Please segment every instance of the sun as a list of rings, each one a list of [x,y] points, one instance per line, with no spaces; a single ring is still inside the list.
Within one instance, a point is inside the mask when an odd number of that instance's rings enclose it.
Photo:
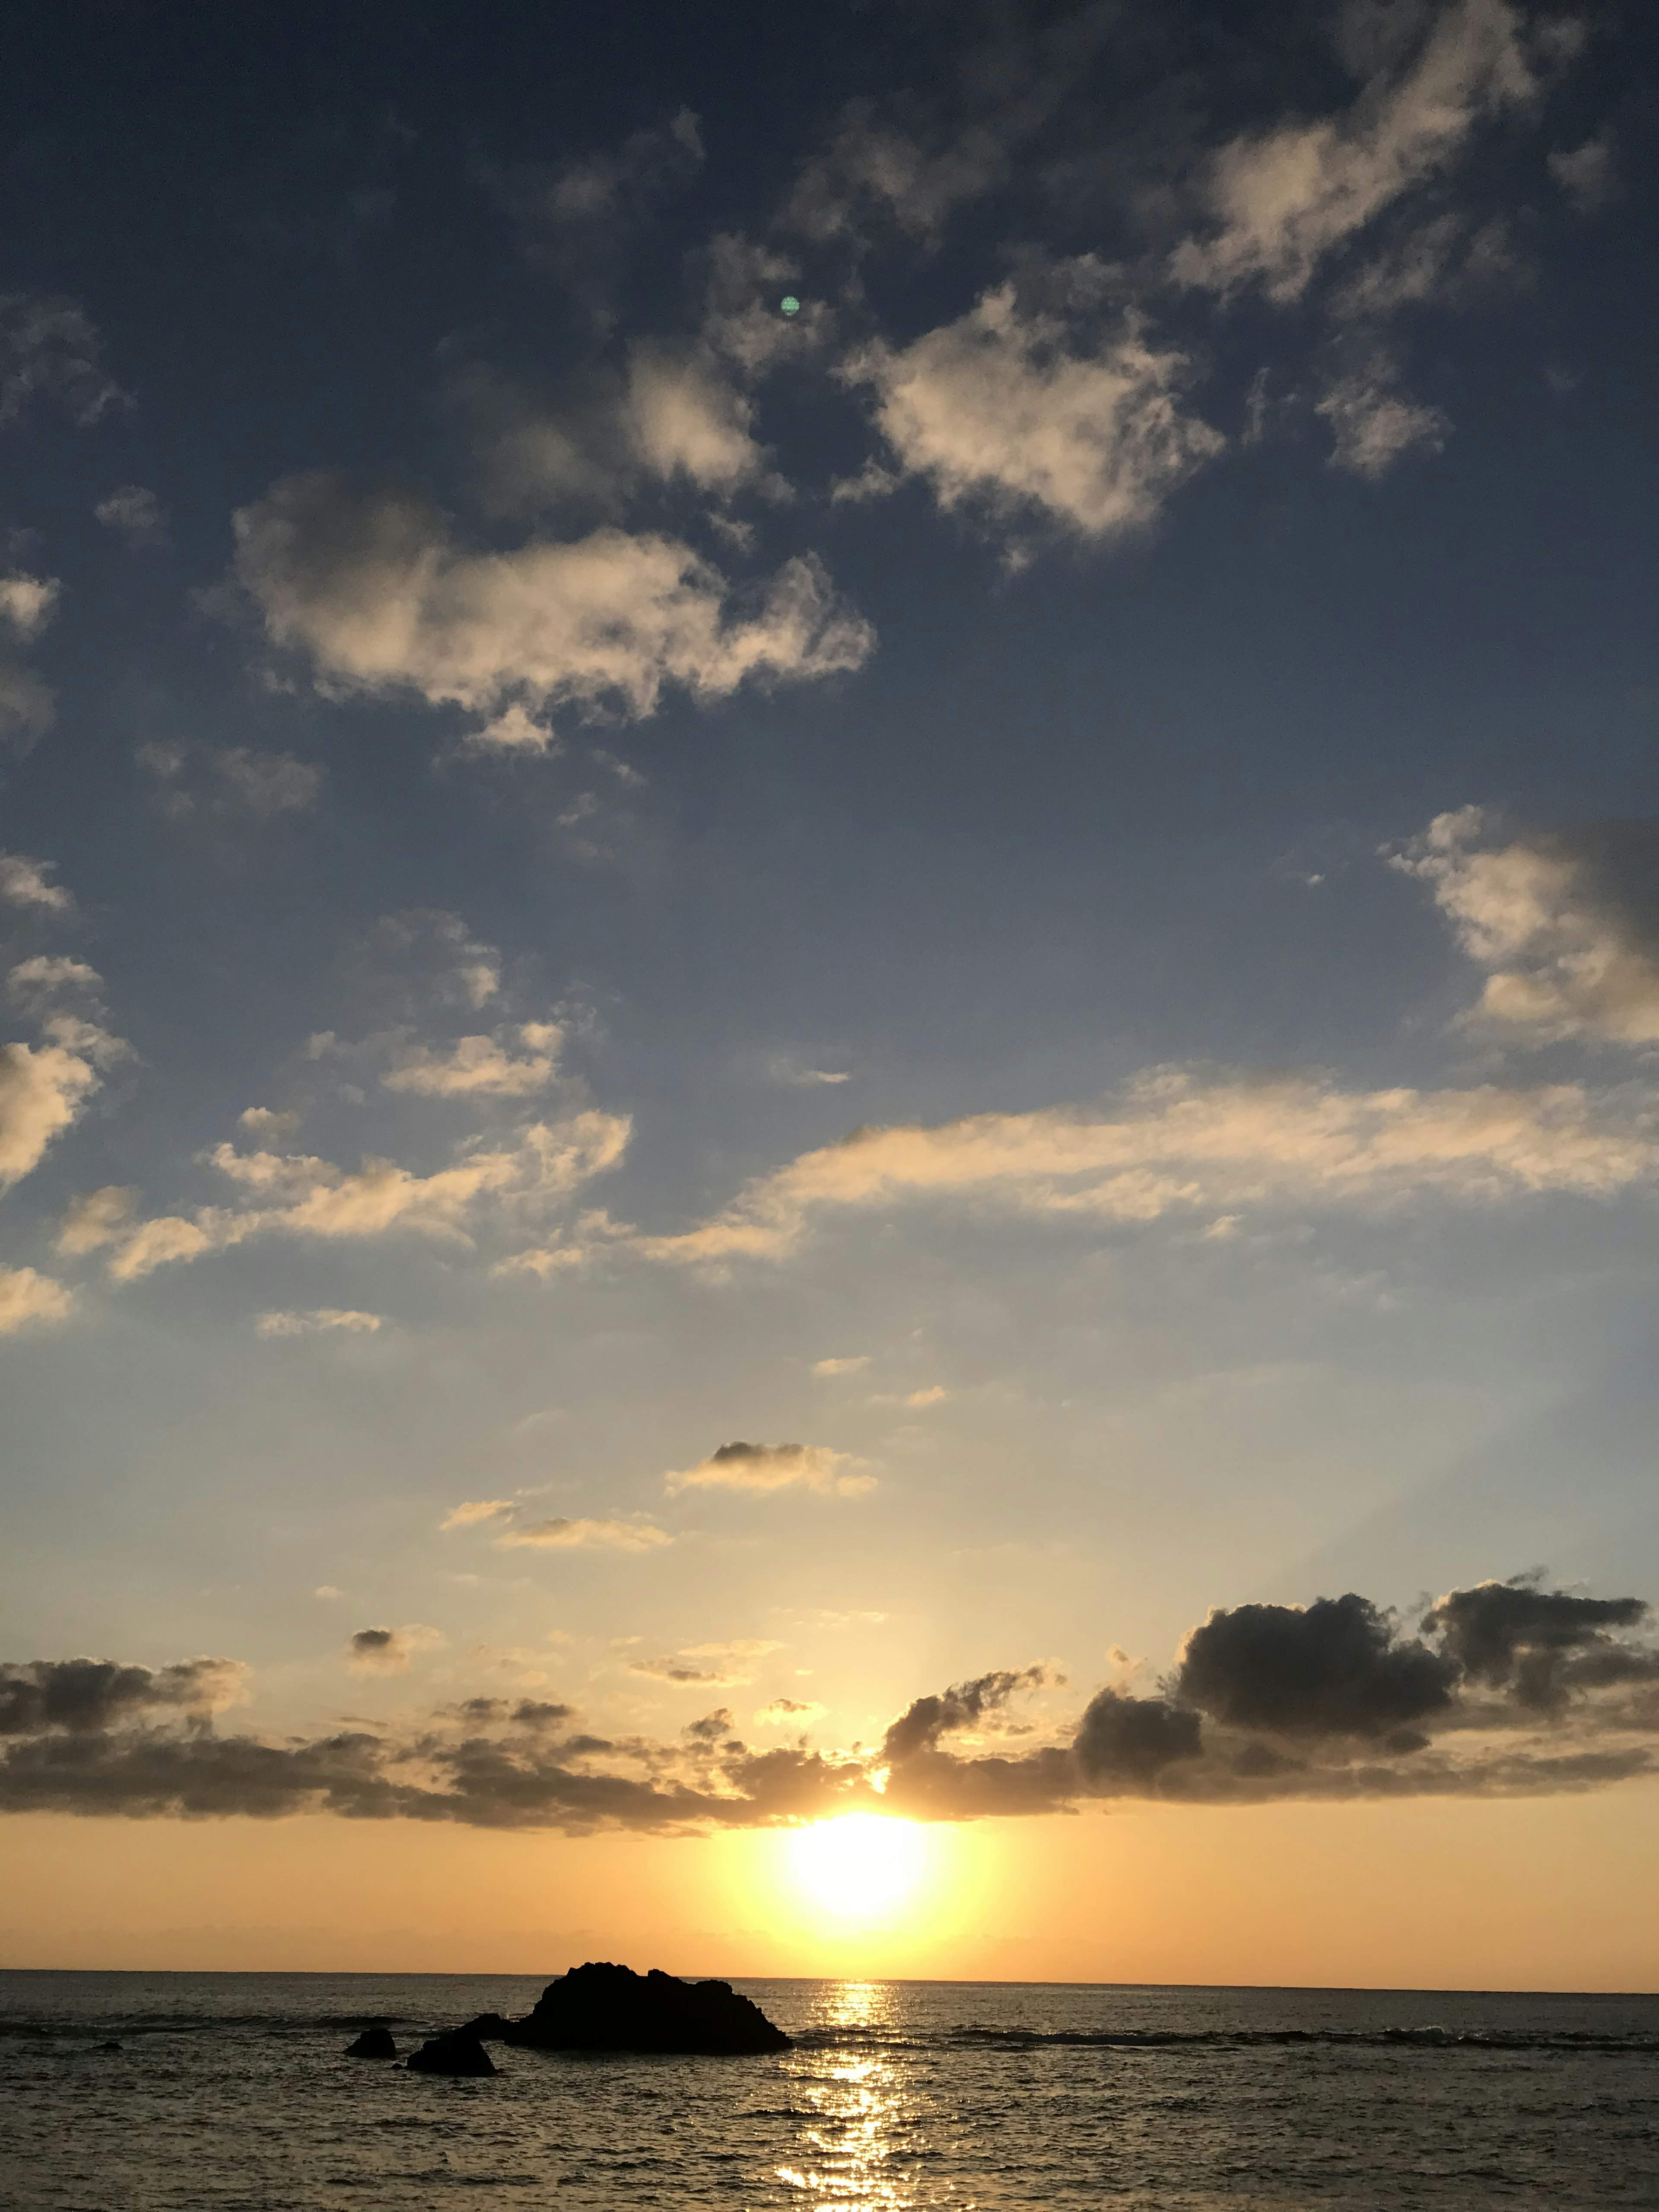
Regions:
[[[932,1855],[927,1837],[918,1825],[896,1817],[859,1814],[814,1823],[790,1833],[787,1839],[789,1876],[797,1893],[825,1917],[848,1925],[870,1924],[900,1912],[914,1900],[929,1871]]]

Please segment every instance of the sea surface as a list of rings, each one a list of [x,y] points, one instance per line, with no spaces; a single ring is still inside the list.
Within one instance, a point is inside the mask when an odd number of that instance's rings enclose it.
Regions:
[[[621,2208],[952,2208],[952,2212],[1107,2206],[1143,2212],[1304,2212],[1305,2208],[1659,2207],[1659,1998],[899,1982],[736,1981],[797,2039],[788,2052],[750,2059],[593,2057],[493,2048],[499,2078],[451,2082],[342,2055],[362,2024],[385,2021],[401,2046],[483,2010],[526,2011],[548,1977],[7,1972],[0,1972],[0,2203],[16,2212],[467,2212],[471,2207],[621,2212]]]

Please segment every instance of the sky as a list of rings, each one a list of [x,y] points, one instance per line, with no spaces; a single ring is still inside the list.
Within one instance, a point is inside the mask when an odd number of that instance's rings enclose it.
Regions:
[[[1323,4],[527,8],[35,10],[0,83],[0,1180],[1,1957],[13,1965],[556,1968],[592,1954],[697,1971],[1631,1989],[1659,1978],[1644,1881],[1659,1802],[1659,1514],[1652,1484],[1659,1129],[1659,654],[1654,644],[1656,34],[1643,10],[1457,0]]]

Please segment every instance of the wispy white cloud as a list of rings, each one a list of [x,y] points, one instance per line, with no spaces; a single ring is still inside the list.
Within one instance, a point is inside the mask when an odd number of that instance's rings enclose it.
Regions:
[[[266,1339],[283,1339],[327,1333],[374,1334],[383,1327],[383,1317],[368,1311],[331,1308],[319,1308],[300,1310],[270,1310],[260,1313],[255,1320],[256,1334]]]
[[[449,1165],[422,1176],[388,1160],[370,1159],[351,1172],[315,1156],[240,1150],[222,1143],[207,1158],[241,1194],[241,1205],[199,1207],[192,1216],[172,1215],[134,1223],[110,1192],[96,1194],[73,1216],[79,1249],[92,1249],[92,1240],[113,1246],[108,1273],[117,1282],[134,1282],[163,1265],[194,1260],[268,1233],[337,1241],[409,1233],[467,1247],[485,1213],[501,1218],[533,1218],[619,1160],[631,1126],[626,1119],[590,1109],[561,1121],[526,1124],[505,1144],[471,1139],[459,1147]]]
[[[565,1032],[557,1023],[543,1022],[521,1024],[489,1035],[464,1036],[446,1050],[421,1045],[409,1049],[381,1079],[387,1089],[433,1097],[524,1097],[547,1087],[554,1079]],[[517,1057],[510,1048],[514,1042],[525,1048]]]
[[[1346,115],[1284,124],[1232,140],[1212,158],[1204,188],[1209,234],[1182,241],[1171,259],[1171,273],[1179,283],[1227,294],[1253,284],[1282,304],[1304,293],[1328,256],[1345,246],[1406,193],[1443,173],[1462,154],[1481,121],[1528,98],[1534,88],[1524,18],[1504,0],[1453,0],[1453,4],[1408,19],[1428,27],[1419,46],[1384,57]]]
[[[811,1372],[816,1377],[828,1378],[859,1373],[870,1365],[870,1355],[828,1357],[813,1363]]]
[[[633,1248],[651,1259],[687,1264],[781,1258],[797,1248],[824,1212],[932,1203],[1042,1218],[1145,1223],[1170,1214],[1255,1209],[1383,1208],[1430,1195],[1469,1203],[1498,1203],[1554,1191],[1606,1198],[1659,1175],[1659,1143],[1646,1118],[1577,1084],[1350,1092],[1316,1077],[1210,1079],[1174,1069],[1141,1079],[1111,1107],[981,1115],[940,1125],[864,1129],[758,1179],[725,1212],[680,1235],[634,1237]]]
[[[702,1688],[742,1686],[753,1680],[757,1662],[784,1647],[769,1639],[739,1639],[726,1643],[705,1643],[659,1658],[629,1662],[629,1672],[678,1686]]]
[[[148,488],[131,483],[117,489],[94,505],[94,513],[97,521],[117,532],[134,552],[159,549],[168,544],[167,517],[156,494]]]
[[[198,814],[267,819],[286,813],[310,811],[316,806],[324,784],[323,769],[286,753],[243,746],[218,748],[179,740],[155,741],[141,745],[135,755],[139,766],[151,777],[163,812],[179,820]]]
[[[662,1548],[675,1540],[670,1533],[647,1520],[583,1517],[556,1517],[513,1525],[494,1540],[506,1548],[597,1549],[639,1553]]]
[[[1333,430],[1333,465],[1375,482],[1410,453],[1432,454],[1442,451],[1451,427],[1443,411],[1413,399],[1399,388],[1397,367],[1386,355],[1376,354],[1343,370],[1329,380],[1315,406]]]

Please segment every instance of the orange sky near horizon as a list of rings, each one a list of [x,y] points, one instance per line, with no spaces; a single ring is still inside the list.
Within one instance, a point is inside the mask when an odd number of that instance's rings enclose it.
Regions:
[[[311,1817],[192,1823],[25,1817],[0,1822],[0,1963],[17,1967],[556,1972],[593,1955],[692,1974],[1636,1990],[1659,1988],[1659,1923],[1650,1907],[1659,1790],[1637,1785],[1578,1797],[1212,1808],[1135,1805],[1103,1814],[925,1829],[925,1878],[915,1899],[865,1927],[836,1921],[798,1886],[787,1831],[747,1831],[701,1839],[514,1832]]]

